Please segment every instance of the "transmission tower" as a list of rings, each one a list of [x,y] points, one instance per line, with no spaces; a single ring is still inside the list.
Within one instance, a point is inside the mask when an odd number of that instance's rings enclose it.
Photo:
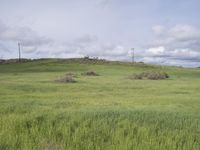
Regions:
[[[18,41],[18,45],[19,57],[19,63],[21,60],[21,47],[19,42]]]
[[[131,48],[132,58],[132,63],[136,62],[135,61],[135,59],[134,56],[135,58],[134,53],[134,48]]]

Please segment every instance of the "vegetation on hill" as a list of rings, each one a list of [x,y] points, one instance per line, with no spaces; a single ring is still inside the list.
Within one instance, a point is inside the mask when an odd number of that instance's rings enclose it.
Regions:
[[[0,149],[5,150],[10,150],[17,149],[21,150],[50,149],[63,149],[92,150],[96,149],[103,150],[153,149],[154,150],[196,150],[200,149],[200,70],[172,67],[149,65],[141,63],[133,63],[112,62],[101,60],[75,59],[45,59],[41,60],[35,60],[18,63],[0,64]],[[131,80],[127,78],[133,74],[138,74],[149,71],[160,72],[166,72],[171,76],[165,80]],[[70,76],[77,81],[75,84],[60,84],[54,81],[66,76]],[[89,77],[81,74],[91,69],[100,75],[98,76]]]
[[[146,71],[148,72],[144,72],[137,74],[132,75],[134,76],[130,76],[130,79],[142,79],[157,80],[161,80],[169,78],[169,76],[166,72],[152,71]]]

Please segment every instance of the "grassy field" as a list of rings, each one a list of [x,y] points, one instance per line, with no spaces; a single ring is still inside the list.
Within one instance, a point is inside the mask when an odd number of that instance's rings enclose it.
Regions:
[[[38,149],[45,150],[127,150],[200,150],[200,69],[187,69],[175,67],[168,67],[138,64],[132,65],[128,63],[106,62],[97,62],[78,60],[60,60],[48,59],[46,60],[36,60],[31,62],[7,64],[0,64],[0,150],[34,150]],[[135,73],[139,73],[148,70],[166,71],[171,77],[165,80],[130,80],[127,77]],[[69,72],[77,74],[77,83],[58,83],[53,81],[63,76]],[[92,70],[96,72],[101,76],[82,76],[80,73]]]

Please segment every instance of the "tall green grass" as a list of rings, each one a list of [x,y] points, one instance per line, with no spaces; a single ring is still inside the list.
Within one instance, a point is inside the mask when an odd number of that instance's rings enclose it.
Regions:
[[[188,69],[172,67],[153,66],[141,64],[137,64],[101,62],[84,62],[77,60],[64,61],[58,60],[37,60],[37,61],[15,64],[8,64],[0,65],[0,149],[5,150],[22,149],[26,150],[39,149],[56,149],[60,150],[64,149],[79,150],[130,150],[134,149],[171,150],[196,150],[200,149],[200,71],[199,69]],[[163,71],[171,75],[169,79],[157,81],[145,80],[129,80],[127,77],[133,74],[150,70]],[[56,83],[55,80],[64,76],[68,71],[77,74],[77,83],[70,84]],[[81,75],[82,72],[90,71],[92,69],[101,76],[90,77]]]

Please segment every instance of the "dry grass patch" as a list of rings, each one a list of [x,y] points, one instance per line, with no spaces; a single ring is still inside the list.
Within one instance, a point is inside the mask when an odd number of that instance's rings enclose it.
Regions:
[[[56,82],[61,83],[76,83],[77,82],[72,75],[67,75],[66,73],[65,77],[55,80]]]
[[[135,74],[129,77],[129,79],[136,79],[140,80],[144,79],[153,80],[161,80],[169,78],[169,76],[166,72],[152,71],[146,71],[148,72],[143,72],[139,74]]]
[[[70,72],[69,72],[64,75],[66,76],[71,76],[75,78],[77,77],[77,74]]]

